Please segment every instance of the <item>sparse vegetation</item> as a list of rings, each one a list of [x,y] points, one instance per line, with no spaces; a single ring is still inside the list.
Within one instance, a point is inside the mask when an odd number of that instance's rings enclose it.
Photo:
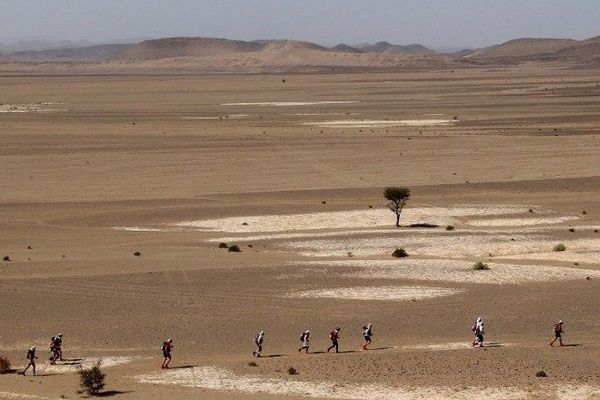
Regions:
[[[482,262],[476,262],[473,267],[473,269],[477,271],[488,270],[490,269],[488,265]]]
[[[79,368],[78,373],[80,382],[80,386],[90,395],[98,395],[100,391],[104,388],[104,380],[106,375],[101,371],[100,366],[100,362],[99,362],[89,368]]]
[[[448,225],[446,228],[447,231],[452,231],[456,228],[452,225]]]
[[[11,372],[11,365],[9,360],[4,356],[0,356],[0,374],[5,374]]]
[[[218,248],[228,248],[228,247],[227,243],[223,242],[220,242],[218,246]]]
[[[409,256],[405,249],[401,248],[398,248],[393,251],[392,256],[396,258],[402,258],[407,257]]]
[[[10,257],[8,256],[4,256],[3,259],[3,261],[7,262],[11,261]]]
[[[289,375],[294,375],[298,374],[297,368],[296,370],[294,367],[289,367],[287,371]]]
[[[229,252],[241,252],[241,250],[238,245],[231,245],[233,246],[229,246],[228,249]]]
[[[574,228],[570,228],[569,231],[569,232],[574,233],[575,231],[575,229]]]
[[[566,246],[564,244],[560,243],[561,244],[558,244],[553,247],[553,251],[560,252],[560,251],[564,251],[566,250]]]
[[[388,187],[384,189],[384,196],[388,201],[388,208],[396,214],[396,226],[399,227],[400,216],[403,209],[410,197],[410,190],[405,187]]]
[[[546,377],[548,376],[546,372],[542,370],[537,372],[536,372],[535,376],[538,377]]]
[[[142,255],[141,252],[137,251],[135,253],[134,251],[134,256],[140,257]]]
[[[253,367],[258,367],[258,365],[255,361],[251,361],[247,363],[248,366]]]

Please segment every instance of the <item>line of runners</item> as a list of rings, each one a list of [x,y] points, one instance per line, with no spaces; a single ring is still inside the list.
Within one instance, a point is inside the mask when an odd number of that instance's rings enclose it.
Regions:
[[[63,333],[59,334],[51,338],[50,346],[50,356],[49,360],[51,365],[56,364],[56,361],[63,361],[62,352]],[[478,317],[471,329],[475,337],[472,342],[473,347],[484,347],[485,324],[482,318]],[[174,340],[170,337],[160,347],[163,357],[162,369],[168,369],[172,358],[172,352],[174,345]],[[34,377],[36,374],[36,347],[34,346],[27,350],[26,357],[28,364],[19,374],[24,375],[31,366]],[[363,342],[361,349],[366,351],[372,342],[373,332],[373,324],[369,323],[362,327]],[[253,341],[257,348],[253,352],[254,357],[261,357],[265,339],[266,331],[262,330],[256,334]],[[335,353],[339,353],[340,327],[337,327],[328,334],[332,345],[327,348],[327,353],[335,349]],[[564,346],[562,339],[563,332],[563,321],[561,320],[553,325],[553,329],[554,339],[548,344],[552,347],[557,340],[561,346]],[[311,330],[306,330],[301,333],[299,340],[303,343],[297,352],[305,351],[308,355],[310,347],[310,340]]]

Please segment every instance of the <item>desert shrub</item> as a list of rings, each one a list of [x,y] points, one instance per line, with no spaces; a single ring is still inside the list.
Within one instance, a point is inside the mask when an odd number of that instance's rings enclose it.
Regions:
[[[488,270],[490,269],[488,265],[482,262],[476,262],[473,267],[474,270],[479,271],[484,270]]]
[[[570,228],[569,231],[569,232],[574,233],[575,231],[575,229],[574,228]]]
[[[447,231],[452,231],[456,228],[452,225],[448,225],[446,228]]]
[[[227,243],[223,242],[221,242],[220,244],[219,242],[218,248],[228,248],[228,247]]]
[[[535,376],[538,377],[546,377],[548,376],[546,372],[542,370],[537,372],[536,372]]]
[[[289,367],[287,371],[289,375],[294,375],[298,374],[297,368],[296,370],[294,367]]]
[[[241,252],[241,250],[238,245],[231,245],[233,246],[229,246],[228,249],[229,252]]]
[[[583,211],[582,212],[583,215],[587,215],[587,211],[585,210]]]
[[[405,249],[401,248],[398,248],[393,251],[392,256],[397,258],[401,258],[408,257],[408,254]]]
[[[553,247],[553,251],[560,252],[560,251],[564,251],[566,250],[566,246],[564,244],[560,243],[561,244],[558,244]]]
[[[4,356],[0,356],[0,374],[5,374],[11,372],[11,365],[9,360]]]
[[[253,367],[258,367],[258,364],[256,362],[252,361],[251,361],[247,363],[248,366]]]
[[[137,251],[135,253],[134,251],[134,256],[140,257],[142,255],[141,252]]]
[[[8,256],[4,256],[3,259],[3,261],[7,262],[11,261],[10,257]]]
[[[439,226],[439,225],[428,223],[418,223],[414,224],[411,224],[410,227],[413,228],[438,228]]]
[[[80,382],[80,386],[90,395],[97,395],[104,387],[104,380],[106,375],[101,371],[100,366],[100,362],[99,362],[89,368],[79,368],[78,373]]]

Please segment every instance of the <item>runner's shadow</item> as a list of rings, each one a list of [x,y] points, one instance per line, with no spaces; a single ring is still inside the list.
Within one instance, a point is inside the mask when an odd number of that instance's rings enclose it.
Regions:
[[[339,354],[356,353],[358,351],[351,350],[347,350],[345,351],[339,351]]]
[[[484,344],[483,348],[494,348],[505,347],[505,345],[500,343],[487,343],[485,344]]]
[[[310,354],[324,354],[327,352],[323,351],[316,351],[309,353]]]
[[[391,346],[388,346],[386,347],[371,348],[367,350],[369,351],[371,351],[384,350],[392,349],[395,347]]]
[[[190,365],[186,365],[182,366],[171,367],[168,369],[189,369],[197,367],[198,366]]]
[[[58,366],[64,365],[67,366],[82,365],[81,361],[71,361],[67,362],[64,362],[55,364]]]
[[[272,358],[283,357],[286,355],[278,354],[275,354],[271,355],[265,355],[264,357],[262,354],[260,358]]]
[[[71,359],[63,359],[63,362],[80,362],[84,360],[81,358],[73,358]]]
[[[581,344],[564,344],[563,347],[577,347],[581,346]]]

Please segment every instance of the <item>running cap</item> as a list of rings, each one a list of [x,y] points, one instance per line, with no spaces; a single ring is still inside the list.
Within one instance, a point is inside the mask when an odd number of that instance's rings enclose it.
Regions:
[[[562,324],[563,324],[563,321],[561,320],[557,323]]]
[[[63,333],[59,333],[58,336],[61,337],[63,336]]]
[[[170,338],[166,341],[169,342],[173,342],[173,340],[174,339]]]
[[[32,346],[31,349],[31,350],[35,350],[36,348],[36,346]]]
[[[310,333],[310,330],[306,330],[305,333]]]
[[[336,327],[335,331],[336,330],[338,331],[342,329],[340,327]]]

